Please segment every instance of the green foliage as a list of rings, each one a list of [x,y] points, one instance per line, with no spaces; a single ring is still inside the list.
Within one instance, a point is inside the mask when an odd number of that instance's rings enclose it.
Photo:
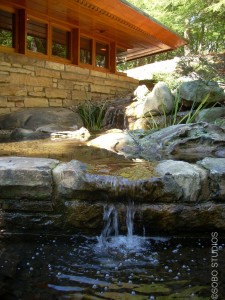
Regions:
[[[59,43],[53,42],[52,45],[52,55],[53,55],[63,58],[67,58],[67,47],[64,45]]]
[[[105,103],[94,103],[88,100],[87,100],[77,106],[77,111],[81,117],[84,123],[84,125],[88,130],[92,131],[96,131],[101,129],[102,127],[102,123],[106,112],[106,108],[107,108]]]
[[[199,103],[198,104],[195,100],[192,104],[192,106],[187,113],[181,114],[180,115],[180,111],[182,107],[182,103],[181,98],[179,92],[179,88],[178,91],[175,97],[174,107],[172,112],[168,116],[166,113],[165,109],[162,108],[163,114],[162,112],[163,122],[157,122],[157,117],[152,115],[150,111],[148,114],[150,116],[150,120],[148,117],[149,126],[150,130],[160,130],[160,129],[168,127],[172,125],[183,124],[189,124],[195,122],[195,117],[199,114],[201,110],[205,109],[208,105],[208,101],[210,94],[209,94]]]
[[[180,84],[179,80],[178,82],[178,78],[177,74],[171,73],[157,73],[153,74],[153,80],[156,82],[162,81],[166,83],[170,90],[175,90]]]
[[[8,30],[0,29],[0,45],[6,46],[7,47],[11,47],[13,46],[12,31]]]
[[[225,0],[159,0],[127,0],[132,4],[138,7],[174,31],[188,40],[188,45],[183,48],[180,48],[174,52],[165,53],[153,56],[155,61],[168,59],[176,56],[180,56],[190,54],[196,54],[213,52],[216,53],[223,52],[224,50],[225,37],[224,32],[225,6]],[[142,65],[147,63],[151,63],[147,57],[144,64],[142,60],[135,62],[130,66],[132,62],[127,63],[129,68],[138,66],[134,64]],[[127,67],[123,65],[123,69]]]
[[[182,57],[177,64],[176,70],[172,73],[164,73],[160,72],[158,73],[154,73],[152,78],[154,82],[162,81],[166,83],[167,85],[172,91],[177,89],[181,83],[181,77],[188,77],[194,80],[201,80],[207,83],[211,81],[218,82],[225,82],[225,77],[222,73],[220,76],[218,69],[220,65],[224,63],[218,56],[204,56],[198,55],[200,56],[194,56]]]
[[[30,35],[27,35],[27,48],[32,51],[41,53],[46,54],[47,52],[47,48],[46,39],[37,37],[34,37]]]
[[[176,70],[176,76],[178,77],[183,76],[187,76],[194,79],[200,79],[206,82],[212,81],[223,82],[225,77],[221,75],[220,76],[218,71],[217,66],[221,63],[217,56],[216,55],[211,57],[197,56],[192,56],[184,57],[178,62]],[[217,61],[214,60],[216,59]]]

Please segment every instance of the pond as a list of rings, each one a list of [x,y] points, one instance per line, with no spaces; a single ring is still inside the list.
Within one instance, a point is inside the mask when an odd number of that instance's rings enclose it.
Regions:
[[[73,139],[59,139],[53,140],[50,138],[43,139],[25,140],[21,140],[15,141],[8,138],[2,139],[0,137],[0,156],[19,156],[40,157],[57,159],[61,161],[66,162],[75,159],[88,163],[95,161],[93,160],[106,159],[109,157],[116,157],[118,160],[118,162],[122,162],[127,161],[124,157],[108,151],[104,149],[95,148],[86,146],[84,142],[77,141]]]
[[[26,140],[15,141],[6,138],[2,140],[0,137],[0,156],[17,156],[36,157],[56,159],[63,162],[68,162],[72,160],[77,160],[90,165],[93,167],[92,172],[96,172],[101,174],[120,175],[122,171],[123,177],[131,176],[130,171],[129,173],[131,167],[135,167],[136,174],[132,174],[133,179],[140,177],[144,178],[152,176],[152,167],[155,163],[141,160],[131,160],[121,155],[104,149],[88,146],[83,142],[77,141],[73,139],[59,139],[53,140],[49,138],[44,139]]]
[[[211,299],[212,279],[212,271],[217,272],[218,282],[218,295],[221,300],[225,298],[225,271],[224,267],[225,257],[225,239],[218,238],[219,242],[217,246],[218,254],[218,267],[213,269],[211,264],[212,258],[212,245],[211,238],[196,238],[188,237],[184,238],[172,237],[168,238],[158,237],[144,237],[133,235],[132,237],[122,236],[112,237],[107,241],[107,245],[103,247],[96,237],[76,235],[72,236],[57,236],[43,235],[33,236],[16,235],[0,240],[1,251],[0,266],[1,274],[0,299],[21,299],[26,300],[41,299],[97,299],[118,300],[129,299],[133,300],[204,299]]]

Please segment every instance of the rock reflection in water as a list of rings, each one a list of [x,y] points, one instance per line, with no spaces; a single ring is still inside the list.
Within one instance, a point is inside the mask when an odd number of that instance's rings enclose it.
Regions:
[[[73,159],[79,160],[83,162],[89,163],[95,160],[102,160],[110,158],[116,158],[118,162],[123,162],[127,161],[124,157],[108,151],[104,149],[98,149],[93,147],[89,147],[85,145],[85,143],[73,140],[60,140],[43,139],[39,140],[32,140],[13,142],[6,142],[2,141],[0,144],[0,156],[17,156],[40,157],[57,159],[64,162],[69,161]]]

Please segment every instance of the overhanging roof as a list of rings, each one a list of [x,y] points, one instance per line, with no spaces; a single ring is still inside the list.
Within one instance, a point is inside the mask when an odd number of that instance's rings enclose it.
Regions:
[[[127,59],[128,60],[175,49],[186,44],[186,41],[170,30],[143,12],[139,10],[124,0],[37,0],[1,0],[2,4],[12,4],[16,7],[21,8],[26,8],[28,13],[29,12],[38,16],[43,16],[44,18],[67,23],[71,25],[79,27],[82,34],[90,34],[97,38],[116,42],[118,46],[125,49],[129,49]]]

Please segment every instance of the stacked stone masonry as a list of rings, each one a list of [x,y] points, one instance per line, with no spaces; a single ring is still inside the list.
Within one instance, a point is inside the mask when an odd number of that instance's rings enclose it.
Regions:
[[[115,203],[120,211],[124,211],[124,205],[130,201],[134,201],[136,212],[136,223],[143,231],[143,225],[147,232],[164,232],[172,234],[179,232],[203,233],[215,231],[225,232],[225,158],[206,158],[194,164],[171,160],[159,162],[151,176],[143,179],[131,180],[121,176],[89,172],[91,166],[86,165],[76,160],[64,163],[53,159],[22,157],[0,157],[0,230],[23,232],[31,230],[55,230],[59,233],[61,229],[75,233],[80,231],[99,232],[103,225],[103,214],[105,205]],[[174,168],[177,163],[179,168]]]
[[[35,58],[27,57],[23,55],[12,53],[0,53],[0,114],[5,114],[23,108],[48,107],[67,107],[74,106],[81,102],[86,100],[103,101],[126,95],[135,89],[138,85],[138,81],[123,74],[112,74],[94,70],[86,69],[73,65],[52,62]]]

